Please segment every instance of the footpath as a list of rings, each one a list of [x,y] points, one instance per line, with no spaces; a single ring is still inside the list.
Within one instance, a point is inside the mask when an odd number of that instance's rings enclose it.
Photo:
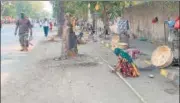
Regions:
[[[60,61],[52,60],[56,57],[60,57],[61,45],[61,41],[54,42],[40,41],[34,49],[27,54],[29,55],[21,60],[21,64],[12,65],[11,68],[16,68],[16,71],[10,73],[6,79],[3,84],[1,82],[1,97],[2,103],[30,103],[34,102],[39,103],[57,103],[57,101],[60,103],[120,103],[143,103],[137,97],[119,77],[114,74],[110,72],[110,69],[108,65],[113,65],[117,63],[117,58],[110,49],[105,47],[100,41],[96,42],[90,42],[84,45],[78,45],[79,53],[81,54],[80,58],[76,58],[68,60]],[[159,69],[155,68],[153,69],[141,70],[140,73],[141,73],[140,77],[136,78],[124,78],[142,97],[147,103],[179,103],[179,90],[172,85],[167,79],[162,77],[159,73]],[[142,50],[144,53],[151,54],[151,51],[148,49],[143,49],[143,46],[151,48],[151,45],[147,45],[143,42],[131,40],[131,46],[135,46],[138,48],[142,47]],[[149,55],[142,55],[136,62],[137,66],[144,68],[150,66],[150,64],[146,64],[143,62],[145,59],[149,59]],[[148,76],[150,73],[156,76],[153,78],[149,78]],[[152,46],[152,51],[156,48]],[[107,63],[102,60],[103,58]]]
[[[142,56],[141,54],[140,59],[139,56],[137,60],[135,60],[135,61],[137,65],[139,65],[140,68],[144,68],[143,71],[144,70],[147,70],[152,69],[157,70],[155,71],[161,75],[161,76],[165,78],[171,82],[176,86],[179,87],[180,83],[179,82],[180,75],[179,77],[179,67],[177,66],[171,66],[171,65],[165,68],[156,68],[151,65],[151,57],[153,52],[159,45],[155,42],[153,42],[149,40],[145,41],[141,41],[136,39],[131,39],[130,42],[130,48],[135,48],[139,50],[144,54],[146,54]],[[174,58],[176,58],[176,60],[179,56],[179,48],[175,48],[175,49],[173,52],[172,50]],[[111,43],[111,41],[109,40],[101,40],[104,42],[104,46],[108,44],[109,46]],[[111,30],[115,32],[116,32],[115,25],[111,25],[113,26],[110,26]],[[142,60],[140,60],[141,57]],[[145,68],[145,66],[147,68],[145,69]],[[162,43],[161,45],[163,45]]]
[[[28,57],[21,59],[21,65],[17,64],[12,66],[17,69],[17,71],[11,72],[6,79],[3,84],[1,82],[1,99],[2,103],[62,103],[120,103],[118,102],[125,103],[141,103],[134,93],[117,77],[113,74],[109,72],[108,67],[99,57],[99,53],[94,53],[94,46],[97,44],[91,43],[87,44],[78,46],[79,50],[79,54],[82,55],[78,58],[74,58],[67,60],[59,61],[55,61],[54,58],[60,56],[61,52],[61,41],[55,42],[40,41],[34,49],[28,53]]]
[[[136,39],[135,41],[135,39],[131,39],[130,42],[130,48],[134,48],[140,50],[140,51],[142,54],[143,55],[139,55],[137,59],[135,61],[138,66],[139,64],[139,68],[143,70],[156,70],[156,72],[157,72],[162,76],[166,78],[170,81],[176,86],[179,86],[179,67],[177,66],[171,66],[164,68],[158,68],[154,67],[151,63],[151,56],[153,52],[157,47],[157,46],[153,44],[148,41],[141,41]],[[101,40],[102,43],[101,44],[105,46],[106,48],[111,49],[110,46],[107,47],[106,45],[111,45],[109,44],[111,44],[111,40]],[[178,55],[178,51],[176,48],[176,51],[174,53],[174,57],[176,57],[177,58],[179,54]],[[166,73],[164,73],[162,75],[162,71]]]
[[[126,78],[127,82],[137,91],[138,91],[140,95],[146,99],[144,100],[148,100],[148,103],[165,103],[178,102],[177,96],[178,98],[179,94],[179,89],[171,82],[173,81],[166,78],[164,78],[160,73],[160,69],[155,67],[151,65],[150,60],[151,55],[153,51],[156,47],[149,43],[142,41],[134,40],[130,40],[130,47],[137,48],[142,52],[146,54],[144,55],[140,55],[135,61],[136,64],[140,70],[141,75],[137,78]],[[101,44],[101,49],[97,49],[100,50],[101,50],[99,55],[102,56],[113,68],[113,65],[117,63],[117,58],[113,53],[113,51],[109,48],[105,46],[108,42],[107,40],[103,40],[105,44]],[[150,73],[154,75],[154,78],[149,78]],[[176,72],[178,73],[177,70]],[[147,62],[148,60],[148,64]],[[172,72],[171,70],[170,72]],[[149,102],[150,101],[152,102]]]

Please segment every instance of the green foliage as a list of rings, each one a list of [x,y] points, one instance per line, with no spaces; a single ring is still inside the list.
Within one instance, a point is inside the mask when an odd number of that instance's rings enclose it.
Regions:
[[[66,14],[67,12],[73,15],[74,16],[83,18],[87,18],[88,13],[88,9],[90,9],[92,15],[95,12],[97,12],[99,14],[99,17],[104,18],[104,17],[103,13],[107,14],[105,15],[111,18],[109,19],[114,19],[114,18],[122,15],[124,8],[129,6],[130,4],[135,5],[138,3],[134,1],[97,1],[99,2],[95,1],[65,1],[64,9]],[[58,4],[59,0],[58,0],[51,1],[51,4],[53,4],[53,14],[55,18],[58,13],[59,8],[57,4]],[[100,9],[97,11],[95,9],[95,7],[97,3],[100,5]],[[90,8],[88,8],[88,3],[90,3]]]
[[[53,0],[55,1],[50,1],[51,5],[52,3],[53,9],[53,17],[57,17],[58,13],[59,8],[60,9],[58,4],[59,4],[60,1],[58,0]]]
[[[65,1],[65,6],[64,10],[65,8],[65,13],[69,13],[76,17],[81,18],[87,18],[88,12],[88,2],[82,1],[68,1],[66,3]]]
[[[4,5],[5,8],[2,15],[4,16],[8,16],[15,17],[16,15],[15,5]]]
[[[43,7],[43,5],[41,1],[5,1],[7,2],[3,1],[2,4],[3,4],[1,10],[2,8],[2,16],[10,16],[16,18],[14,17],[18,17],[21,12],[24,12],[26,16],[27,16],[31,18],[41,18],[43,17],[48,15],[46,14],[50,15],[42,9]]]

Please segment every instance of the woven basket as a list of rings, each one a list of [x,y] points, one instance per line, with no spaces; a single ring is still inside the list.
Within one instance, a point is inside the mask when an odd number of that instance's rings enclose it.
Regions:
[[[128,48],[128,44],[126,43],[118,43],[117,47],[123,49],[127,49]]]
[[[171,53],[171,57],[170,58],[165,65],[161,66],[161,68],[167,67],[172,64],[174,58],[172,57],[174,57],[173,53]]]
[[[171,50],[168,46],[161,46],[157,48],[152,54],[151,60],[152,64],[156,66],[161,68],[169,66],[172,62],[173,60],[173,54]]]
[[[120,42],[119,34],[118,36],[117,34],[113,36],[111,42],[111,48],[114,52],[114,49],[118,47],[118,43]]]
[[[111,43],[111,45],[115,45],[115,44],[119,43],[120,39],[118,35],[114,35],[112,38]]]

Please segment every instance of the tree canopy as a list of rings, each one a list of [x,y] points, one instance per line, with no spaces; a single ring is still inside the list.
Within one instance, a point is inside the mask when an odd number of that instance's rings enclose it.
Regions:
[[[48,15],[50,14],[42,9],[44,6],[42,2],[40,1],[2,1],[1,3],[2,7],[1,8],[2,12],[2,16],[9,16],[14,17],[12,18],[18,17],[21,12],[24,12],[26,15],[27,16],[31,18],[43,18]]]
[[[133,1],[64,1],[64,9],[65,11],[63,12],[67,13],[67,12],[72,14],[74,16],[83,18],[87,18],[88,12],[88,4],[89,2],[91,6],[90,7],[91,13],[98,12],[99,16],[102,17],[103,17],[103,12],[106,12],[110,17],[112,19],[118,16],[121,16],[123,12],[123,10],[124,8],[129,6],[130,4],[134,5],[138,3],[139,2]],[[53,4],[54,17],[56,17],[57,14],[59,9],[58,6],[58,4],[59,0],[55,0],[50,2]],[[97,12],[95,9],[95,7],[97,3],[99,4],[100,8]],[[104,11],[104,6],[107,9],[105,10]]]

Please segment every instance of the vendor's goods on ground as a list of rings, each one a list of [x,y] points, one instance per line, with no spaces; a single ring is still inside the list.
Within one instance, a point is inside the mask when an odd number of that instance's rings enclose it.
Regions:
[[[101,41],[101,44],[104,44],[104,41]]]
[[[147,38],[143,37],[140,37],[139,40],[142,41],[147,41]]]
[[[161,46],[157,48],[153,53],[151,59],[152,64],[157,67],[164,68],[162,67],[166,67],[170,65],[171,65],[171,64],[173,60],[173,54],[171,50],[168,46]]]
[[[123,49],[127,49],[128,48],[128,44],[126,43],[125,43],[121,42],[123,43],[119,43],[118,42],[117,47]]]
[[[109,45],[111,44],[107,43],[104,45],[108,48],[111,46]]]
[[[119,39],[120,40],[118,35],[114,35],[112,38],[111,43],[112,49],[113,51],[116,47],[117,49],[117,43],[119,43]]]
[[[130,55],[132,59],[136,59],[138,54],[140,54],[140,50],[133,48],[129,48],[131,49],[127,49],[126,52]]]

